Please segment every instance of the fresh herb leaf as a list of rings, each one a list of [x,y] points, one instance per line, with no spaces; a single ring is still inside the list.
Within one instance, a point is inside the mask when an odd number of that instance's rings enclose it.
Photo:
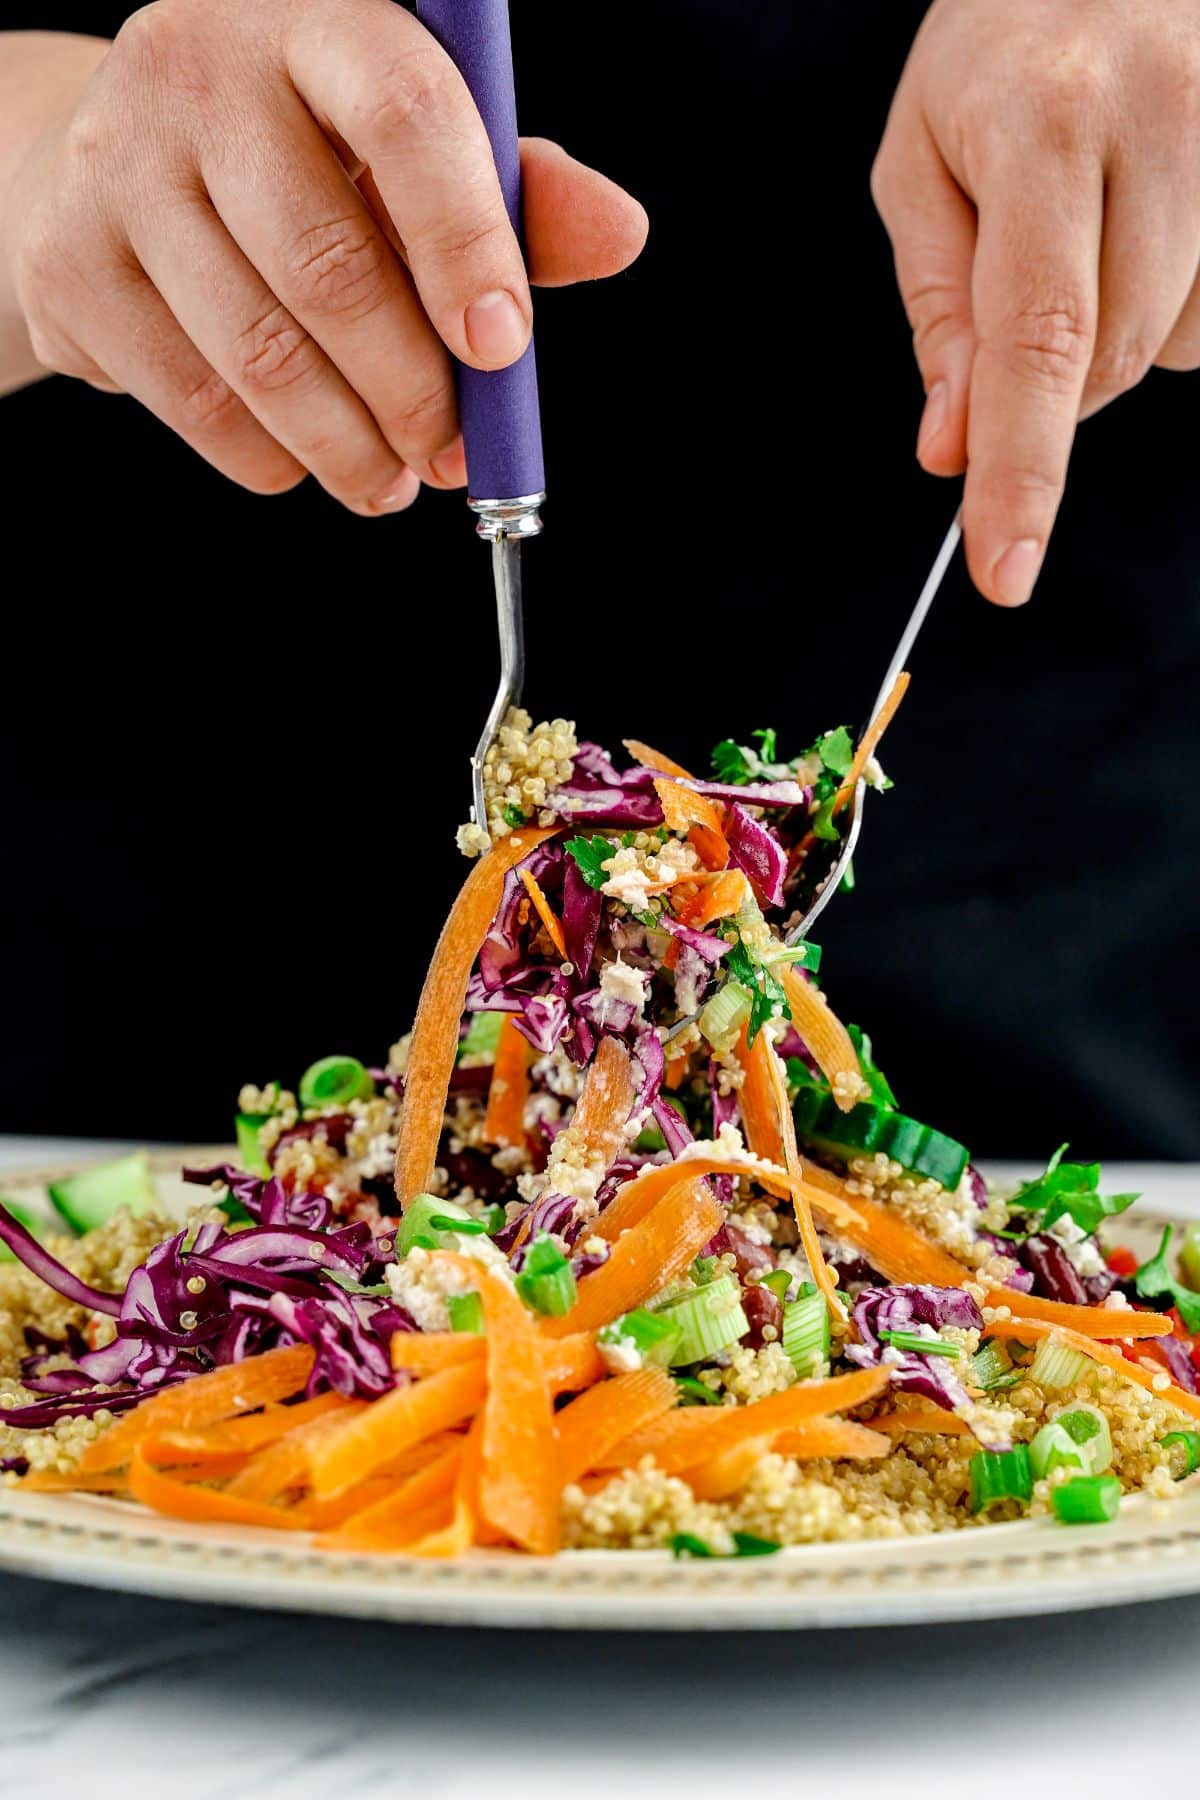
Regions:
[[[694,1534],[683,1532],[677,1533],[669,1540],[669,1547],[677,1558],[687,1556],[706,1559],[716,1559],[728,1556],[734,1558],[769,1555],[777,1552],[782,1548],[779,1543],[745,1532],[735,1531],[731,1535],[735,1548],[731,1553],[716,1552],[705,1542]]]
[[[1166,1226],[1157,1253],[1136,1271],[1134,1280],[1137,1291],[1143,1298],[1155,1298],[1169,1296],[1178,1313],[1186,1331],[1193,1334],[1200,1331],[1200,1296],[1175,1279],[1171,1273],[1167,1258],[1174,1230],[1173,1226]]]
[[[673,1535],[669,1542],[669,1546],[675,1558],[690,1557],[707,1559],[713,1557],[714,1553],[704,1541],[691,1533],[680,1532]]]
[[[758,741],[760,747],[759,752],[760,761],[767,764],[774,764],[777,756],[776,743],[777,734],[774,727],[751,731],[751,737]]]
[[[506,823],[514,830],[524,827],[528,822],[528,817],[516,804],[508,803],[503,810],[503,817]]]
[[[740,1557],[760,1556],[774,1554],[780,1551],[782,1547],[779,1543],[747,1532],[735,1531],[731,1534],[736,1547],[735,1554]]]
[[[632,915],[638,922],[648,929],[660,929],[660,916],[652,911],[634,911]]]
[[[679,1406],[704,1405],[722,1405],[720,1396],[695,1377],[673,1376]]]
[[[764,967],[752,958],[740,937],[727,954],[725,961],[729,976],[751,992],[751,1014],[747,1026],[748,1045],[752,1046],[762,1026],[774,1017],[790,1015],[783,986],[769,968]]]
[[[854,757],[854,747],[849,732],[843,725],[827,733],[817,742],[816,749],[825,767],[842,778],[849,773]]]
[[[814,836],[820,840],[830,842],[840,842],[840,832],[833,816],[833,806],[837,793],[830,795],[819,804],[811,816],[811,829]]]
[[[857,1025],[849,1024],[847,1030],[856,1051],[862,1076],[869,1089],[872,1103],[886,1110],[895,1110],[898,1103],[886,1077],[873,1061],[872,1041]]]
[[[788,1087],[795,1090],[802,1086],[815,1087],[822,1087],[826,1085],[813,1076],[807,1065],[800,1058],[788,1057],[785,1064]]]
[[[717,778],[724,783],[743,785],[754,779],[754,765],[757,760],[753,751],[730,740],[723,740],[714,747],[711,759]]]
[[[593,888],[602,889],[608,878],[602,864],[612,859],[617,847],[611,839],[601,836],[571,838],[565,845],[565,849],[574,859],[585,882]]]
[[[919,1333],[882,1329],[878,1334],[881,1340],[890,1344],[900,1351],[919,1354],[928,1354],[959,1359],[962,1353],[960,1347],[946,1343],[937,1338],[926,1338]]]
[[[1078,1227],[1089,1235],[1094,1234],[1103,1219],[1123,1213],[1139,1196],[1135,1194],[1102,1195],[1099,1191],[1101,1168],[1099,1163],[1083,1164],[1063,1161],[1067,1146],[1064,1142],[1052,1156],[1043,1175],[1021,1188],[1009,1205],[1014,1209],[1042,1214],[1037,1229],[1046,1230],[1060,1218],[1070,1216]]]

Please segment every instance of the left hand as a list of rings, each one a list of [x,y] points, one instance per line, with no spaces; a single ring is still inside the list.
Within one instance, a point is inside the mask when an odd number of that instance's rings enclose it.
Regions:
[[[898,89],[873,174],[873,194],[889,233],[927,398],[918,441],[919,461],[933,474],[966,473],[964,523],[970,574],[988,599],[1013,606],[1029,598],[1056,515],[1077,422],[1139,382],[1152,365],[1179,370],[1200,368],[1200,0],[936,0],[922,25]]]

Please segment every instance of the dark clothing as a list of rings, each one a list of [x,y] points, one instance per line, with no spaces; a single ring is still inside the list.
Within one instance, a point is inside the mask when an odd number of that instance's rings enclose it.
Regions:
[[[408,1024],[425,961],[460,871],[451,837],[468,804],[467,758],[495,680],[489,568],[460,496],[425,496],[410,515],[368,523],[343,513],[313,486],[264,502],[227,485],[132,402],[57,380],[2,403],[10,554],[37,572],[11,581],[3,731],[7,740],[3,1127],[183,1138],[220,1136],[240,1080],[290,1076],[328,1050],[378,1057]],[[923,476],[912,457],[921,393],[867,173],[921,5],[917,0],[784,7],[756,0],[644,0],[634,13],[513,3],[522,121],[622,180],[648,204],[653,228],[645,258],[622,279],[537,300],[549,489],[546,536],[526,551],[532,709],[570,715],[602,742],[637,734],[695,766],[717,738],[774,723],[787,753],[836,721],[858,722],[953,511],[956,488]],[[914,659],[914,684],[883,757],[897,788],[871,804],[853,892],[822,921],[827,989],[838,1012],[865,1024],[904,1107],[988,1153],[1042,1157],[1067,1137],[1076,1153],[1200,1158],[1197,918],[1200,914],[1200,510],[1197,505],[1198,380],[1156,374],[1082,430],[1061,520],[1034,603],[1014,614],[985,605],[955,569]],[[118,17],[99,5],[56,23],[111,31]]]

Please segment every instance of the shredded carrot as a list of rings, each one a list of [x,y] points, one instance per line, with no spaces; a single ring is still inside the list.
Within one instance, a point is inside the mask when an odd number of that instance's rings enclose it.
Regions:
[[[989,1289],[984,1302],[990,1307],[1007,1306],[1019,1319],[1040,1322],[1085,1336],[1106,1339],[1141,1339],[1171,1335],[1172,1323],[1167,1316],[1150,1311],[1068,1304],[1021,1293],[1005,1287]]]
[[[584,1152],[589,1162],[606,1170],[624,1147],[626,1127],[637,1096],[637,1088],[632,1061],[623,1043],[613,1035],[602,1039],[585,1077],[582,1091],[569,1127],[573,1149]]]
[[[139,1440],[138,1449],[147,1462],[157,1467],[168,1469],[174,1479],[187,1482],[224,1479],[242,1471],[250,1458],[247,1452],[216,1453],[208,1455],[190,1452],[171,1442],[158,1440],[151,1436]]]
[[[203,1375],[195,1376],[145,1400],[96,1439],[85,1450],[78,1464],[83,1472],[96,1473],[128,1465],[135,1445],[145,1438],[207,1426],[238,1413],[286,1399],[303,1387],[312,1367],[314,1352],[306,1344],[271,1350],[237,1364],[222,1367]]]
[[[694,779],[687,770],[676,762],[639,740],[627,739],[623,741],[625,748],[635,763],[668,777],[678,780],[690,780]]]
[[[771,1446],[771,1436],[765,1435],[734,1444],[695,1466],[681,1471],[681,1477],[692,1489],[695,1498],[700,1501],[721,1501],[742,1490]]]
[[[154,1510],[172,1517],[190,1521],[219,1521],[289,1530],[305,1529],[303,1520],[292,1512],[235,1497],[214,1488],[184,1482],[162,1473],[149,1462],[140,1441],[132,1447],[129,1469],[129,1488],[135,1498]]]
[[[560,831],[560,827],[524,829],[494,845],[474,866],[451,908],[425,979],[417,1011],[397,1145],[395,1183],[401,1208],[431,1185],[450,1080],[453,1071],[470,972],[475,959],[500,906],[506,874],[536,848]]]
[[[648,1215],[617,1237],[607,1261],[580,1281],[576,1302],[563,1317],[543,1320],[542,1331],[554,1337],[602,1327],[678,1278],[721,1227],[724,1213],[704,1182],[688,1171],[681,1177],[676,1164],[675,1183]]]
[[[956,1414],[940,1408],[919,1408],[915,1407],[875,1417],[870,1421],[873,1432],[890,1436],[900,1436],[913,1431],[934,1435],[961,1436],[973,1436],[967,1422]]]
[[[689,1056],[686,1054],[682,1056],[668,1059],[665,1066],[664,1085],[669,1091],[677,1091],[685,1079],[689,1065]]]
[[[554,1394],[578,1392],[601,1380],[606,1373],[606,1367],[592,1335],[586,1332],[543,1341],[542,1350],[545,1379]]]
[[[558,1548],[561,1479],[551,1397],[546,1384],[542,1343],[537,1325],[511,1286],[459,1254],[439,1252],[436,1257],[470,1276],[480,1294],[485,1323],[487,1390],[483,1414],[478,1508],[479,1518],[522,1548],[537,1554],[551,1554]]]
[[[485,1370],[476,1363],[448,1368],[393,1390],[310,1447],[311,1486],[317,1499],[327,1499],[376,1472],[384,1464],[434,1432],[460,1425],[473,1415],[485,1397]]]
[[[522,867],[517,872],[555,949],[564,961],[567,957],[567,948],[563,926],[550,904],[540,885],[530,871]]]
[[[897,677],[874,718],[857,746],[851,766],[833,801],[832,812],[836,813],[849,802],[870,758],[877,748],[906,693],[910,682],[910,674],[902,671]]]
[[[323,1548],[364,1549],[387,1549],[411,1535],[411,1520],[429,1507],[452,1496],[463,1454],[463,1443],[460,1439],[444,1449],[438,1457],[392,1490],[388,1496],[356,1512],[334,1531],[318,1541]]]
[[[310,1497],[300,1504],[308,1526],[315,1531],[332,1531],[358,1513],[395,1493],[398,1483],[405,1481],[435,1461],[449,1448],[464,1442],[462,1433],[446,1431],[434,1434],[382,1466],[377,1473],[346,1489],[333,1499],[320,1501]]]
[[[829,1083],[835,1102],[843,1112],[849,1111],[862,1097],[863,1084],[858,1057],[848,1033],[817,987],[793,967],[785,966],[780,973],[793,1025]]]
[[[678,1392],[665,1370],[650,1367],[620,1375],[593,1387],[556,1415],[563,1483],[572,1483],[593,1467],[612,1446],[675,1406]]]
[[[1162,1377],[1159,1371],[1152,1372],[1129,1360],[1110,1344],[1039,1320],[1014,1318],[985,1325],[984,1336],[1027,1341],[1039,1337],[1055,1336],[1065,1344],[1135,1384],[1151,1392],[1161,1401],[1200,1419],[1200,1396],[1190,1394],[1174,1383],[1165,1388],[1154,1385]]]
[[[391,1343],[392,1368],[420,1376],[432,1374],[451,1367],[482,1361],[484,1354],[483,1338],[471,1332],[446,1332],[400,1332],[393,1335]]]
[[[311,1443],[333,1430],[339,1429],[351,1412],[361,1411],[366,1403],[339,1397],[344,1403],[336,1410],[313,1416],[282,1437],[260,1449],[226,1485],[226,1492],[248,1500],[271,1503],[281,1494],[305,1484],[308,1478]]]
[[[682,923],[698,928],[738,912],[750,891],[747,879],[741,871],[735,869],[707,875],[696,880],[694,893],[678,896],[674,909]]]
[[[696,826],[703,835],[701,841],[710,853],[701,857],[711,868],[724,869],[729,862],[729,845],[725,836],[723,812],[714,802],[668,779],[660,779],[653,783],[663,808],[664,820],[668,830],[683,833]]]
[[[780,1454],[797,1459],[829,1458],[833,1459],[872,1460],[887,1455],[891,1448],[889,1439],[867,1425],[851,1421],[830,1418],[814,1420],[779,1432],[772,1441],[771,1448]]]
[[[451,1559],[465,1554],[472,1544],[474,1532],[474,1522],[469,1510],[461,1500],[455,1497],[451,1517],[445,1523],[437,1522],[437,1509],[432,1508],[421,1522],[424,1529],[423,1535],[403,1544],[404,1554],[422,1558]]]
[[[483,1129],[486,1142],[492,1145],[522,1148],[525,1144],[524,1111],[530,1091],[530,1070],[534,1055],[532,1047],[516,1026],[514,1015],[505,1014],[500,1028],[489,1088]]]
[[[55,1469],[34,1470],[22,1477],[18,1484],[20,1490],[52,1493],[76,1491],[116,1494],[128,1492],[128,1478],[124,1472],[83,1473],[76,1468],[65,1472]]]
[[[845,1318],[845,1307],[826,1265],[804,1183],[783,1067],[766,1030],[759,1030],[752,1048],[748,1048],[746,1030],[744,1026],[737,1055],[746,1077],[739,1097],[752,1151],[771,1161],[782,1160],[792,1186],[793,1205],[801,1242],[813,1276],[835,1318]],[[746,1089],[750,1087],[753,1099],[748,1104]]]
[[[691,1408],[671,1413],[634,1433],[606,1454],[605,1466],[619,1468],[635,1467],[642,1456],[651,1455],[664,1473],[677,1474],[748,1440],[771,1437],[782,1430],[865,1403],[884,1390],[890,1378],[887,1369],[871,1369],[818,1381],[801,1383],[743,1407]]]
[[[786,1170],[773,1163],[763,1163],[752,1155],[734,1156],[724,1153],[709,1153],[707,1147],[698,1142],[690,1148],[686,1158],[669,1164],[650,1164],[620,1188],[615,1197],[589,1225],[589,1231],[611,1242],[644,1218],[667,1192],[685,1175],[721,1175],[744,1176],[781,1198],[790,1199],[793,1185]],[[836,1209],[833,1197],[821,1195],[826,1211],[832,1215]]]
[[[162,1452],[178,1451],[177,1461],[250,1454],[272,1444],[314,1420],[345,1409],[353,1403],[341,1393],[328,1392],[290,1406],[274,1404],[261,1411],[221,1421],[202,1429],[179,1428],[155,1431],[153,1440]],[[153,1460],[163,1460],[160,1453]]]
[[[730,852],[728,842],[723,831],[712,831],[697,823],[689,829],[686,841],[695,852],[706,870],[717,872],[725,870],[729,861]]]

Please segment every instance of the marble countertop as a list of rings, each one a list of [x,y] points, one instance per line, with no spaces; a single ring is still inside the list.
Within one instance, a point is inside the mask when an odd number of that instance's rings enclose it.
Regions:
[[[1200,1597],[1049,1618],[871,1632],[705,1636],[479,1632],[285,1616],[108,1594],[0,1575],[0,1794],[11,1800],[265,1800],[338,1800],[342,1796],[589,1796],[733,1796],[831,1794],[845,1800],[1030,1800],[1080,1793],[1084,1781],[1184,1794],[1195,1789],[1195,1699],[1200,1671]],[[0,1139],[0,1170],[69,1161],[113,1147]],[[1200,1171],[1171,1171],[1184,1206]]]

